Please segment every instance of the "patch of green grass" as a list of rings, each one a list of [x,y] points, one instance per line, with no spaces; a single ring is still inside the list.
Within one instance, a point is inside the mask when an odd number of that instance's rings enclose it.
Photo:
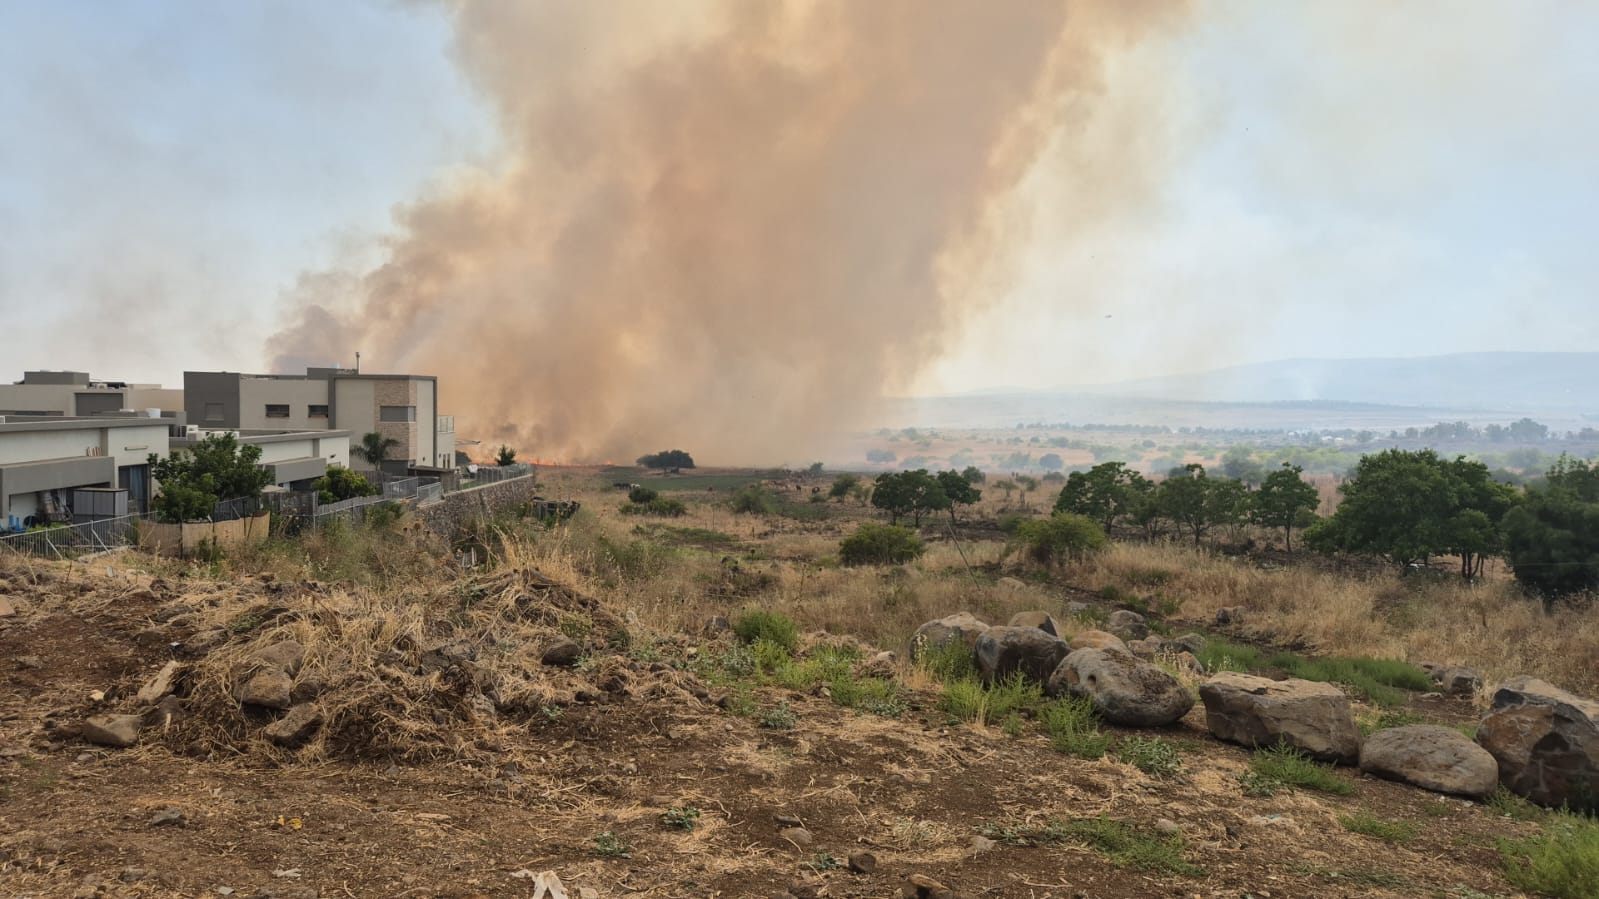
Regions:
[[[1207,672],[1229,671],[1247,673],[1259,670],[1264,666],[1263,656],[1259,650],[1245,645],[1231,643],[1217,638],[1207,639],[1197,656]]]
[[[1173,874],[1194,877],[1201,876],[1204,872],[1184,859],[1182,853],[1184,844],[1181,836],[1147,833],[1126,822],[1101,817],[1070,822],[1065,827],[1068,837],[1085,844],[1107,856],[1115,864],[1150,872]]]
[[[1010,676],[989,686],[986,691],[987,697],[984,721],[997,721],[1012,713],[1035,709],[1043,700],[1042,688],[1037,684],[1028,680],[1021,672],[1013,672]]]
[[[1404,844],[1413,840],[1419,834],[1419,827],[1411,823],[1385,820],[1365,812],[1359,812],[1354,814],[1342,816],[1338,819],[1346,830],[1395,844]]]
[[[946,684],[952,681],[972,678],[976,677],[976,668],[972,650],[959,640],[927,647],[918,652],[916,664],[936,680]]]
[[[661,814],[662,823],[667,826],[691,832],[697,824],[701,815],[700,809],[693,806],[673,806]]]
[[[1208,671],[1232,671],[1246,673],[1276,669],[1300,679],[1341,684],[1348,687],[1356,694],[1384,708],[1400,705],[1409,697],[1405,691],[1426,691],[1434,688],[1424,671],[1400,660],[1353,657],[1308,658],[1294,653],[1278,653],[1267,655],[1255,648],[1211,638],[1197,655]]]
[[[1485,804],[1494,814],[1520,821],[1538,821],[1547,816],[1549,812],[1524,798],[1511,792],[1501,785],[1488,798]]]
[[[754,643],[758,640],[766,640],[781,647],[791,654],[798,644],[798,628],[796,623],[789,617],[780,613],[759,609],[753,609],[738,616],[732,623],[733,632],[745,643]]]
[[[1561,899],[1590,899],[1599,895],[1599,820],[1567,813],[1552,814],[1541,834],[1518,839],[1500,841],[1499,846],[1506,878],[1518,888]]]
[[[980,723],[986,708],[987,695],[981,683],[971,678],[963,678],[945,682],[938,704],[941,711],[958,721]]]
[[[818,850],[806,865],[812,869],[819,872],[837,870],[842,867],[841,863],[829,852],[825,850]]]
[[[1103,757],[1109,748],[1110,738],[1099,731],[1099,721],[1091,703],[1087,699],[1078,697],[1062,697],[1039,708],[1038,718],[1056,751],[1074,757],[1091,760]]]
[[[1253,780],[1258,789],[1266,786],[1262,781],[1287,787],[1302,788],[1335,795],[1353,795],[1355,787],[1335,774],[1332,766],[1316,762],[1297,750],[1284,746],[1278,746],[1257,751],[1250,760],[1250,771],[1254,776]],[[1271,795],[1268,793],[1253,793],[1250,795]],[[1251,785],[1245,784],[1246,793]]]
[[[1360,722],[1360,729],[1364,735],[1369,736],[1377,731],[1404,726],[1423,723],[1424,719],[1419,715],[1403,710],[1384,709],[1373,719]]]
[[[1014,738],[1022,736],[1025,731],[1025,723],[1020,714],[1013,712],[1004,717],[1000,722],[1000,726],[1003,732],[1008,736]]]
[[[707,649],[699,653],[690,665],[692,671],[709,684],[722,686],[754,676],[759,668],[752,648],[745,644],[735,644],[723,649]]]
[[[611,858],[627,858],[633,848],[611,831],[605,831],[596,835],[593,839],[596,854],[602,857]]]
[[[792,729],[797,722],[797,718],[786,702],[780,702],[775,706],[771,707],[762,712],[757,719],[757,723],[764,728],[781,730]]]
[[[1121,761],[1131,764],[1150,776],[1160,778],[1173,776],[1181,769],[1181,757],[1176,745],[1159,737],[1149,738],[1135,736],[1121,740],[1117,747],[1116,754]]]
[[[1000,682],[985,686],[974,678],[962,678],[945,683],[939,704],[939,708],[955,720],[980,724],[985,724],[1002,721],[1008,717],[1036,709],[1043,701],[1042,690],[1037,684],[1029,682],[1022,673],[1018,672]]]
[[[1315,876],[1342,884],[1351,884],[1364,887],[1391,888],[1403,888],[1411,883],[1404,876],[1391,872],[1373,869],[1334,869],[1303,865],[1293,867],[1295,872]]]
[[[898,685],[892,681],[879,678],[856,678],[846,675],[829,681],[829,690],[832,702],[843,707],[854,709],[883,717],[897,718],[903,715],[907,709],[906,703],[899,693]]]
[[[694,527],[681,527],[651,523],[634,526],[633,535],[654,540],[661,543],[717,551],[733,550],[739,548],[739,541],[731,535],[716,530]]]

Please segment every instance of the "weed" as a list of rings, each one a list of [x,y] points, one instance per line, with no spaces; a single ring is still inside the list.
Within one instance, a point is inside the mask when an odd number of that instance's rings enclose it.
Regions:
[[[818,872],[836,870],[842,867],[840,863],[832,854],[825,850],[819,850],[813,857],[811,861],[807,863],[809,867]]]
[[[1159,778],[1172,776],[1181,769],[1181,756],[1175,745],[1160,738],[1149,738],[1134,736],[1121,741],[1117,748],[1117,756],[1121,761],[1131,764],[1150,776]]]
[[[939,682],[948,684],[952,681],[976,677],[976,669],[972,651],[960,639],[950,642],[923,648],[917,655],[917,665]]]
[[[1352,795],[1355,791],[1354,786],[1334,773],[1332,766],[1315,762],[1300,751],[1281,745],[1256,752],[1250,762],[1250,770],[1256,777],[1286,787],[1298,787],[1336,795]],[[1257,789],[1265,785],[1256,782]]]
[[[878,678],[855,679],[846,672],[828,682],[831,699],[836,704],[846,708],[856,709],[884,717],[896,718],[904,714],[906,706],[899,694],[897,685],[891,681]]]
[[[605,831],[596,835],[593,839],[596,855],[607,858],[629,858],[632,850],[631,846],[626,843],[612,831]]]
[[[980,723],[986,707],[986,692],[980,682],[970,678],[963,678],[946,682],[939,700],[939,708],[952,718],[958,721]]]
[[[757,637],[750,646],[756,663],[756,670],[761,673],[771,675],[785,669],[795,667],[788,648],[764,637]]]
[[[697,824],[701,815],[700,809],[693,806],[673,806],[661,814],[661,822],[667,826],[691,832]]]
[[[1536,821],[1545,817],[1548,812],[1524,798],[1509,791],[1500,785],[1488,798],[1486,802],[1487,807],[1497,815],[1519,821]]]
[[[1020,737],[1024,733],[1025,727],[1024,721],[1020,714],[1013,712],[1004,717],[1000,722],[1000,726],[1003,732],[1008,736],[1014,738]]]
[[[1144,833],[1128,823],[1103,817],[1070,822],[1065,828],[1066,835],[1101,852],[1117,864],[1146,871],[1192,876],[1201,876],[1202,870],[1185,861],[1182,855],[1183,841],[1179,835],[1168,836]]]
[[[1500,841],[1499,846],[1507,879],[1518,888],[1562,899],[1576,899],[1599,896],[1599,821],[1569,813],[1553,814],[1541,834],[1518,839]]]
[[[1403,844],[1412,841],[1417,835],[1420,829],[1412,823],[1385,820],[1365,812],[1360,812],[1351,815],[1341,816],[1339,820],[1346,830],[1396,844]]]
[[[1028,680],[1022,672],[1014,672],[1009,676],[987,688],[984,715],[985,722],[999,720],[1011,713],[1034,709],[1043,701],[1042,688],[1037,684]]]
[[[728,695],[723,703],[724,708],[731,714],[740,717],[753,717],[759,708],[752,692],[748,686],[740,686]]]
[[[764,728],[780,730],[792,729],[797,722],[797,718],[786,702],[782,701],[775,706],[769,708],[760,714],[757,723]]]
[[[1039,719],[1055,750],[1074,757],[1091,760],[1101,758],[1109,748],[1110,738],[1099,731],[1097,716],[1090,702],[1083,698],[1074,697],[1058,699],[1041,707],[1039,711]]]
[[[777,511],[777,500],[771,493],[757,486],[747,486],[737,491],[731,501],[731,508],[736,514],[771,515]]]
[[[1424,719],[1420,716],[1404,710],[1384,709],[1373,719],[1360,721],[1360,728],[1365,735],[1369,736],[1378,731],[1398,727],[1422,723]]]
[[[734,632],[744,643],[753,643],[759,640],[766,640],[781,647],[788,652],[793,652],[798,643],[798,627],[792,619],[780,613],[755,608],[739,616],[732,624]]]
[[[1246,673],[1263,668],[1262,654],[1255,648],[1213,638],[1208,640],[1197,655],[1207,672],[1229,671]]]
[[[588,637],[593,627],[592,617],[584,613],[563,613],[560,617],[558,627],[562,634],[574,641],[581,643]]]

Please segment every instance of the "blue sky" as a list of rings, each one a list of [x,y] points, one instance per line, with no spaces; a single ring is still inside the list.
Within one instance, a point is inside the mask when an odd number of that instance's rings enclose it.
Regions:
[[[1163,160],[1148,199],[1084,234],[1070,215],[1083,190],[1066,151],[1045,155],[1014,204],[1033,223],[1000,299],[976,310],[918,384],[923,391],[963,391],[1010,384],[1041,387],[1151,375],[1283,357],[1401,355],[1500,349],[1590,350],[1599,345],[1599,254],[1591,250],[1599,207],[1599,130],[1591,111],[1599,89],[1599,5],[1553,2],[1207,3],[1190,23],[1129,53],[1109,79],[1110,112],[1137,123]],[[495,158],[495,124],[452,60],[450,22],[435,6],[394,2],[124,2],[105,4],[0,0],[0,304],[8,351],[0,379],[34,367],[90,367],[102,375],[175,382],[184,368],[253,368],[301,273],[375,261],[395,206]]]

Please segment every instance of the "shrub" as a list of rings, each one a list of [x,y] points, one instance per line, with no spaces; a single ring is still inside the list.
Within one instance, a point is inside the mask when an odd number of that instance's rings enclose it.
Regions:
[[[1175,774],[1181,769],[1181,757],[1175,745],[1160,738],[1149,738],[1134,736],[1121,741],[1117,749],[1117,757],[1122,761],[1132,765],[1152,777],[1167,777]]]
[[[629,502],[636,504],[647,504],[657,499],[659,495],[658,491],[650,488],[638,485],[633,485],[630,489],[628,497]]]
[[[1010,545],[1014,549],[1019,549],[1032,562],[1048,567],[1070,559],[1078,558],[1102,548],[1106,542],[1104,531],[1098,523],[1084,516],[1067,513],[1057,513],[1046,519],[1024,521],[1017,526]]]
[[[1102,757],[1109,748],[1110,738],[1099,731],[1097,716],[1090,701],[1083,697],[1059,698],[1041,708],[1039,718],[1056,751],[1074,757],[1093,760]]]
[[[621,513],[631,515],[647,515],[661,517],[681,517],[687,513],[687,507],[681,500],[670,498],[656,497],[644,502],[630,502],[621,506]]]
[[[1068,837],[1082,842],[1106,855],[1114,863],[1142,870],[1191,876],[1199,876],[1202,871],[1184,860],[1182,854],[1183,842],[1180,836],[1143,833],[1128,823],[1101,817],[1071,822],[1064,828]]]
[[[693,806],[674,806],[662,813],[661,820],[666,826],[688,831],[692,831],[701,816],[700,810]]]
[[[798,642],[798,627],[792,619],[780,613],[756,609],[740,615],[732,624],[734,633],[744,642],[752,644],[759,640],[764,640],[792,653]]]
[[[611,831],[604,831],[594,837],[595,849],[596,853],[602,857],[615,858],[626,858],[633,848]]]
[[[855,532],[840,543],[840,559],[846,566],[900,564],[912,561],[923,555],[926,550],[925,545],[912,529],[904,527],[865,521]]]
[[[946,683],[959,679],[976,678],[976,667],[972,651],[960,639],[955,641],[927,647],[918,654],[917,665],[939,682]]]
[[[939,700],[939,708],[951,717],[959,721],[980,722],[986,708],[986,692],[978,680],[963,678],[950,681],[945,684]]]
[[[770,729],[792,729],[798,720],[785,701],[764,711],[757,720],[759,726]]]
[[[1501,841],[1499,845],[1507,879],[1518,888],[1562,899],[1582,899],[1599,895],[1599,821],[1567,813],[1552,815],[1543,833],[1525,838]]]
[[[771,515],[777,511],[777,503],[775,498],[767,491],[757,486],[747,486],[736,492],[731,501],[731,508],[736,514]]]

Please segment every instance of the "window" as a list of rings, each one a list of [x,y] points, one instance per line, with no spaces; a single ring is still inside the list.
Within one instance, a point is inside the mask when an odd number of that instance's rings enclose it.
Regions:
[[[416,422],[416,410],[414,406],[380,406],[380,421],[389,422]]]
[[[312,404],[308,406],[308,416],[314,418],[326,418],[329,414],[329,407],[325,404]]]
[[[204,421],[224,421],[224,404],[219,402],[207,402],[204,406]]]
[[[265,416],[268,418],[289,418],[289,404],[266,404],[265,409]]]

